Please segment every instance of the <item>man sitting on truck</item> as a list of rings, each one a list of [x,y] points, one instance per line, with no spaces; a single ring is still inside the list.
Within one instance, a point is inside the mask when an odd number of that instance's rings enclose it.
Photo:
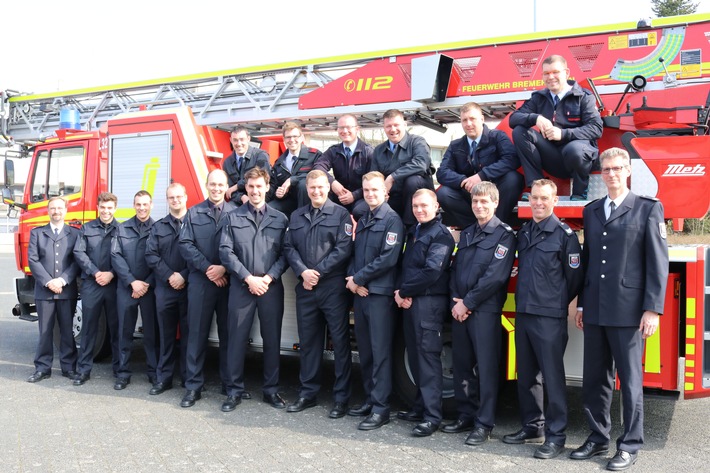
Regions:
[[[573,178],[571,201],[586,200],[590,173],[593,162],[598,156],[597,140],[601,137],[603,124],[593,95],[568,78],[569,72],[565,58],[559,55],[552,55],[543,60],[542,67],[542,78],[547,89],[534,92],[528,100],[510,116],[510,126],[513,130],[513,140],[524,171],[526,187],[532,186],[533,181],[543,178],[543,170],[557,178]],[[522,200],[527,200],[529,193],[525,193]]]
[[[270,171],[270,162],[269,155],[263,150],[250,146],[251,137],[247,128],[243,126],[237,126],[232,129],[230,137],[230,141],[234,151],[224,160],[222,168],[227,174],[229,187],[226,193],[226,198],[237,205],[241,205],[247,202],[248,198],[245,192],[245,185],[244,176],[248,170],[257,167]]]

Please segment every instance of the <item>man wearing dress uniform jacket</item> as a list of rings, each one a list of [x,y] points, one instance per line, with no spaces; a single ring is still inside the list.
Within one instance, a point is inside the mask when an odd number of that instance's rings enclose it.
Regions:
[[[270,206],[283,213],[288,217],[297,208],[308,204],[308,198],[306,188],[306,175],[313,169],[315,161],[319,159],[322,153],[316,149],[305,146],[302,128],[296,122],[286,122],[283,127],[283,136],[286,150],[276,161],[271,171],[270,182],[270,191],[267,197]]]
[[[386,196],[385,178],[380,172],[369,172],[363,176],[363,194],[370,211],[357,223],[353,257],[346,276],[346,286],[354,295],[355,332],[358,344],[363,381],[366,398],[363,404],[349,409],[348,414],[354,416],[369,416],[358,425],[359,430],[373,430],[389,423],[390,409],[389,399],[392,389],[392,345],[396,321],[393,294],[396,288],[397,266],[402,247],[404,228],[399,215],[385,202]]]
[[[93,366],[94,350],[101,312],[105,313],[112,354],[112,365],[114,376],[117,376],[119,365],[119,330],[115,271],[112,266],[111,251],[113,237],[118,233],[119,223],[114,219],[118,198],[113,194],[106,191],[98,195],[98,218],[85,223],[82,227],[74,249],[74,256],[81,270],[82,277],[81,292],[83,321],[77,368],[78,375],[72,383],[77,386],[82,385],[88,381]]]
[[[333,388],[334,406],[329,415],[330,418],[340,418],[346,414],[350,396],[351,356],[349,329],[349,312],[352,300],[350,294],[343,283],[352,251],[353,222],[348,211],[328,198],[330,186],[325,172],[315,169],[306,176],[308,195],[312,203],[293,212],[284,246],[284,252],[290,266],[299,278],[295,291],[300,351],[300,387],[298,400],[287,407],[287,412],[299,412],[316,404],[321,385],[321,364],[323,356],[324,334],[327,325],[334,352],[335,380]]]
[[[337,131],[342,142],[329,147],[315,163],[314,168],[328,173],[332,168],[332,176],[327,173],[331,189],[330,199],[349,210],[356,222],[366,213],[368,206],[363,200],[362,185],[362,176],[368,171],[374,148],[367,143],[358,139],[359,126],[356,117],[347,113],[338,120]]]
[[[254,317],[258,308],[261,337],[263,341],[263,401],[276,408],[286,408],[285,402],[279,394],[280,344],[284,302],[284,290],[281,276],[288,266],[283,251],[284,238],[288,227],[288,220],[285,215],[266,204],[266,197],[269,186],[269,175],[264,169],[254,168],[245,174],[247,195],[250,201],[230,214],[220,239],[219,257],[233,280],[229,290],[228,342],[227,347],[228,358],[227,397],[220,410],[227,412],[234,410],[244,395],[244,363]]]
[[[414,193],[412,201],[413,213],[418,223],[409,230],[402,262],[398,287],[394,294],[397,305],[404,310],[404,334],[409,362],[417,389],[416,401],[409,411],[398,412],[397,417],[404,420],[419,422],[412,430],[412,436],[427,437],[437,430],[442,420],[442,394],[443,376],[441,360],[443,326],[449,310],[449,270],[455,242],[448,228],[441,223],[441,219],[437,214],[439,208],[434,190],[421,189]]]
[[[642,358],[645,339],[656,333],[660,315],[663,311],[669,266],[665,221],[661,202],[654,198],[636,195],[628,189],[627,181],[631,172],[628,152],[619,148],[609,148],[600,155],[602,178],[607,188],[608,196],[593,202],[584,208],[584,240],[582,260],[586,273],[583,289],[579,297],[576,324],[584,333],[583,403],[591,433],[583,445],[571,453],[570,458],[581,460],[607,452],[611,427],[610,410],[614,385],[614,368],[620,381],[623,410],[623,433],[616,441],[617,453],[607,464],[607,470],[618,471],[629,469],[636,461],[638,453],[644,442],[643,425],[643,379]]]
[[[545,442],[533,452],[535,457],[541,459],[555,458],[563,449],[566,441],[567,412],[565,367],[563,359],[568,339],[567,317],[569,304],[577,296],[583,281],[583,272],[581,264],[581,250],[577,235],[554,215],[553,210],[558,201],[557,186],[550,180],[543,179],[532,182],[530,201],[533,220],[525,223],[518,232],[518,275],[515,295],[516,311],[515,341],[518,378],[518,395],[522,427],[518,432],[504,436],[502,440],[506,443],[518,444],[540,438],[544,432]],[[544,413],[543,379],[547,401]]]
[[[228,184],[227,174],[221,170],[213,170],[208,175],[206,184],[209,198],[189,209],[184,219],[180,234],[179,249],[189,268],[188,285],[188,336],[187,340],[185,394],[181,402],[181,407],[191,407],[200,399],[204,384],[204,367],[208,339],[212,321],[216,314],[219,342],[219,369],[222,386],[227,384],[227,350],[228,342],[227,319],[227,306],[229,290],[229,275],[219,259],[219,244],[221,233],[228,220],[227,215],[237,208],[235,204],[224,200]]]
[[[183,383],[186,378],[186,352],[188,335],[187,316],[187,283],[189,272],[187,265],[179,250],[179,235],[187,209],[187,197],[185,187],[179,183],[173,183],[168,186],[166,194],[170,213],[156,222],[153,226],[146,245],[146,262],[152,269],[155,276],[155,293],[158,329],[160,341],[160,351],[155,380],[148,394],[158,395],[172,388],[175,364],[178,327],[180,336],[179,347],[179,364]]]
[[[447,225],[456,226],[462,229],[476,222],[471,206],[471,188],[476,184],[483,181],[494,182],[499,191],[500,202],[495,214],[503,221],[507,221],[512,215],[523,187],[523,176],[516,170],[521,166],[512,142],[502,130],[490,129],[484,124],[484,117],[480,106],[472,101],[462,106],[460,113],[460,121],[466,136],[451,142],[444,155],[440,166],[437,171],[437,179],[440,185],[437,191],[438,200],[443,210],[443,222]]]
[[[457,403],[458,417],[456,421],[443,427],[442,431],[446,433],[458,433],[473,429],[464,442],[468,445],[478,446],[486,442],[495,424],[495,419],[501,352],[502,330],[500,318],[515,255],[515,236],[511,227],[499,220],[495,215],[499,200],[499,194],[494,182],[483,181],[472,188],[472,210],[478,221],[462,231],[453,264],[450,287],[452,322],[452,344],[454,375],[454,392]],[[478,366],[478,376],[473,375],[476,362]]]
[[[151,194],[144,190],[135,193],[134,202],[135,216],[121,224],[113,243],[112,254],[112,264],[118,277],[117,292],[117,300],[119,315],[119,337],[120,363],[113,389],[120,390],[125,389],[130,382],[131,372],[129,362],[139,307],[143,331],[143,345],[146,356],[147,374],[150,383],[154,384],[159,354],[159,342],[154,289],[155,281],[153,273],[146,260],[146,243],[154,222],[150,215],[153,204]]]
[[[237,205],[241,205],[247,202],[248,198],[245,192],[245,185],[244,176],[247,171],[255,167],[259,167],[269,172],[270,168],[270,158],[266,151],[250,146],[251,137],[247,128],[242,126],[236,126],[231,130],[230,141],[234,151],[224,161],[222,167],[227,174],[229,187],[226,193],[226,198]]]
[[[28,378],[28,382],[34,383],[50,377],[54,357],[53,336],[55,321],[59,325],[60,337],[60,364],[63,376],[73,379],[76,375],[77,352],[72,330],[73,318],[78,294],[76,278],[80,269],[74,259],[73,251],[79,231],[65,224],[66,202],[63,197],[51,197],[47,205],[50,222],[46,225],[31,229],[28,250],[28,263],[35,281],[34,292],[38,316],[39,339],[34,360],[35,372]]]

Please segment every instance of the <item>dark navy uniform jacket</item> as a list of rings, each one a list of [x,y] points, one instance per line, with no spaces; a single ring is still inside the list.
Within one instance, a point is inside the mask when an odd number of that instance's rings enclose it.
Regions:
[[[477,235],[478,223],[469,226],[461,232],[453,265],[453,276],[451,280],[451,298],[462,298],[464,305],[470,310],[475,311],[496,312],[501,311],[507,295],[507,285],[515,257],[516,241],[512,228],[494,216]]]
[[[482,180],[494,180],[510,172],[515,171],[520,167],[520,162],[512,142],[504,132],[495,129],[491,131],[484,123],[482,134],[476,148],[475,158],[472,164],[470,157],[470,147],[466,136],[451,142],[444,155],[440,166],[437,172],[437,179],[440,184],[457,189],[461,189],[461,181],[475,174],[479,174]]]
[[[244,176],[247,171],[255,167],[263,169],[268,173],[271,168],[269,155],[263,150],[250,146],[242,160],[241,168],[237,168],[236,154],[234,152],[227,157],[223,163],[222,169],[227,173],[229,187],[238,185],[237,191],[233,193],[230,200],[241,206],[241,197],[246,194]]]
[[[137,280],[143,281],[154,287],[155,283],[155,279],[152,271],[146,260],[146,243],[150,234],[150,230],[154,224],[154,220],[150,217],[146,222],[147,229],[141,234],[138,220],[135,216],[120,225],[116,237],[114,238],[111,257],[112,257],[112,265],[119,278],[121,284],[125,287]]]
[[[185,260],[191,272],[204,274],[211,265],[221,265],[219,254],[220,237],[223,228],[227,222],[229,213],[238,207],[232,202],[224,202],[219,222],[216,222],[208,201],[206,200],[189,209],[183,221],[179,243],[180,252]]]
[[[111,249],[113,237],[118,233],[119,225],[115,218],[110,224],[104,225],[98,218],[84,224],[82,227],[74,249],[74,256],[81,270],[82,275],[82,279],[93,280],[96,272],[103,271],[111,271],[115,275],[116,273],[113,268],[111,258]]]
[[[637,195],[630,192],[607,222],[604,211],[605,198],[589,203],[584,210],[584,243],[582,258],[586,273],[583,289],[578,300],[578,306],[584,309],[583,322],[602,326],[637,327],[645,310],[663,313],[669,266],[668,252],[662,203],[656,199]]]
[[[343,284],[353,247],[353,226],[349,211],[327,199],[315,219],[311,221],[310,211],[311,205],[304,206],[294,211],[291,216],[289,226],[284,245],[284,254],[295,274],[300,278],[301,273],[308,269],[313,269],[320,274],[319,284],[326,280],[336,279]]]
[[[404,226],[398,214],[385,202],[373,212],[369,211],[360,220],[357,225],[354,246],[354,255],[348,269],[348,275],[353,276],[353,280],[357,285],[366,287],[370,293],[375,294],[392,296],[396,288],[397,274],[396,267],[401,253],[404,233]]]
[[[291,189],[288,193],[295,192],[301,181],[305,180],[306,176],[314,167],[314,163],[319,159],[322,154],[318,149],[301,146],[299,156],[293,161],[292,168],[288,169],[285,164],[286,159],[291,152],[287,149],[275,162],[271,170],[269,195],[271,200],[275,198],[276,189],[282,185],[286,180],[291,178]]]
[[[511,128],[518,126],[533,127],[539,115],[544,116],[562,130],[560,143],[564,144],[574,140],[587,140],[595,144],[597,139],[601,138],[603,126],[601,118],[596,106],[596,100],[590,92],[582,88],[575,81],[567,81],[572,87],[560,101],[556,108],[549,90],[547,88],[533,92],[530,98],[517,110],[511,114],[509,123]]]
[[[553,214],[548,218],[539,223],[541,232],[533,237],[533,221],[526,221],[518,232],[518,276],[515,299],[517,312],[545,316],[564,318],[568,317],[568,305],[580,291],[584,275],[581,260],[581,248],[576,234]]]
[[[263,207],[266,211],[258,228],[250,205],[246,203],[230,214],[221,236],[219,251],[221,261],[231,274],[236,274],[241,282],[250,275],[260,277],[268,275],[275,281],[279,279],[288,266],[283,251],[284,240],[288,225],[288,219],[284,214],[267,205]]]
[[[370,166],[370,171],[378,171],[386,177],[392,175],[395,182],[393,189],[398,189],[406,178],[417,175],[424,177],[432,175],[431,164],[430,147],[423,137],[407,133],[396,146],[394,155],[389,148],[390,144],[389,139],[375,147]]]
[[[352,154],[348,160],[345,156],[344,148],[342,142],[328,148],[316,161],[313,169],[321,170],[326,172],[331,183],[335,179],[351,192],[355,201],[363,198],[362,185],[362,176],[368,172],[374,149],[370,145],[359,139],[355,148],[351,150]],[[332,169],[333,175],[328,172]]]
[[[168,281],[174,272],[180,273],[184,280],[187,281],[189,272],[186,262],[179,250],[179,229],[174,225],[172,216],[168,215],[154,223],[146,244],[145,257],[147,264],[152,268],[156,281],[164,285],[169,285]]]
[[[76,279],[80,269],[75,260],[73,252],[79,233],[77,229],[66,224],[55,238],[52,227],[48,224],[31,230],[28,251],[28,263],[33,276],[36,282],[34,290],[35,299],[40,300],[76,299],[78,295]],[[66,283],[60,294],[56,294],[45,286],[49,281],[59,277],[63,278]]]
[[[433,220],[422,224],[413,226],[408,233],[401,268],[401,281],[399,287],[399,293],[402,298],[433,295],[449,295],[449,272],[451,264],[451,257],[455,244],[453,237],[447,227],[442,224],[440,216],[436,216]]]

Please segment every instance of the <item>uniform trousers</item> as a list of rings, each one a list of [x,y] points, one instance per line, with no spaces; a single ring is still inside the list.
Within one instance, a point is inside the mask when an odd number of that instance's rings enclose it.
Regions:
[[[392,295],[383,295],[370,293],[367,297],[354,296],[354,304],[355,330],[357,341],[364,388],[366,396],[365,403],[373,405],[372,412],[388,417],[390,413],[390,397],[392,389],[392,346],[396,321],[394,309],[394,299]]]
[[[518,379],[518,396],[522,426],[525,431],[540,435],[544,432],[545,440],[560,445],[565,445],[567,420],[566,378],[563,359],[568,339],[567,318],[541,316],[524,313],[518,313],[516,317],[515,336]],[[543,389],[543,379],[547,396],[547,408],[543,411],[544,396]]]
[[[643,375],[642,360],[644,345],[643,338],[637,327],[610,327],[585,323],[584,330],[583,404],[586,417],[591,430],[590,441],[604,444],[609,442],[611,426],[610,411],[614,386],[614,367],[620,381],[623,410],[623,433],[617,440],[617,448],[635,454],[644,443],[643,422]]]
[[[81,286],[82,314],[82,323],[81,338],[77,366],[77,371],[82,374],[90,374],[93,366],[94,351],[101,313],[105,314],[107,326],[107,335],[110,339],[112,358],[112,367],[114,376],[118,374],[119,362],[119,329],[116,290],[117,286],[115,278],[107,286],[101,286],[92,279],[83,279]]]
[[[448,307],[449,298],[445,295],[412,297],[412,306],[404,311],[404,333],[409,363],[417,389],[417,396],[412,410],[423,415],[423,419],[439,426],[442,420],[442,397],[443,375],[441,356],[443,345],[441,334]]]
[[[137,299],[132,298],[132,289],[121,287],[117,291],[117,301],[119,314],[119,362],[118,377],[130,379],[132,372],[130,365],[130,359],[133,342],[133,338],[137,320],[139,307],[141,316],[143,336],[143,345],[146,356],[146,372],[148,377],[152,382],[155,378],[159,355],[159,345],[158,328],[156,318],[156,306],[154,289],[151,287],[145,295]]]
[[[593,162],[598,157],[598,149],[587,140],[574,140],[567,143],[547,140],[535,129],[518,126],[513,131],[513,140],[520,159],[525,176],[526,186],[530,186],[534,180],[543,178],[543,170],[558,178],[573,178],[572,193],[578,195],[586,195],[589,182],[589,176]]]
[[[310,399],[315,399],[321,389],[321,368],[323,356],[325,328],[327,327],[333,345],[335,372],[335,380],[333,390],[334,402],[347,404],[351,394],[350,380],[352,369],[352,360],[349,329],[349,312],[351,301],[348,290],[342,282],[344,276],[319,282],[312,290],[306,290],[301,283],[296,286],[296,301],[298,330],[300,345],[300,386],[299,397]]]
[[[188,304],[187,299],[187,289],[175,290],[171,287],[159,283],[155,290],[158,329],[160,341],[160,354],[156,372],[156,382],[172,384],[175,369],[176,353],[179,349],[179,364],[183,381],[186,379],[186,358],[188,334],[187,311]],[[177,340],[178,330],[181,339]]]
[[[226,384],[227,376],[227,356],[228,336],[226,320],[229,288],[217,286],[202,274],[190,272],[188,287],[188,324],[189,328],[187,342],[185,387],[189,390],[199,390],[203,388],[205,380],[204,375],[204,366],[209,334],[213,318],[216,316],[219,342],[219,368],[222,384]]]
[[[76,371],[77,351],[72,328],[74,311],[76,306],[76,300],[66,299],[55,299],[53,300],[36,300],[39,330],[39,338],[34,361],[36,371],[44,373],[51,373],[54,355],[53,337],[55,322],[59,325],[60,337],[60,365],[63,372]]]
[[[250,293],[248,286],[244,283],[234,282],[229,291],[229,304],[228,329],[229,334],[227,391],[229,396],[240,396],[244,391],[244,363],[255,314],[258,312],[260,332],[263,342],[263,385],[262,390],[264,395],[271,395],[279,392],[280,361],[280,343],[284,304],[284,290],[282,280],[273,280],[264,296],[257,296]]]
[[[452,321],[452,337],[454,372],[454,390],[459,420],[466,421],[473,420],[476,426],[491,429],[495,426],[495,417],[498,394],[502,337],[501,312],[487,312],[474,310],[464,322]]]

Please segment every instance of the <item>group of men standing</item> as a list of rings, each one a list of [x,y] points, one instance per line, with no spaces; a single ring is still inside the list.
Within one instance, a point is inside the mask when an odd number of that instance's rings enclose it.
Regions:
[[[415,422],[413,436],[467,432],[466,445],[481,445],[488,440],[495,423],[502,336],[500,317],[517,251],[518,260],[515,334],[521,430],[501,437],[504,443],[518,444],[545,439],[533,454],[540,459],[554,458],[564,449],[567,411],[563,357],[567,342],[567,317],[571,302],[578,297],[575,322],[585,332],[584,403],[592,434],[570,457],[579,461],[608,451],[613,373],[616,366],[624,398],[624,432],[607,467],[618,471],[631,467],[643,442],[642,339],[654,334],[663,305],[668,264],[661,202],[629,192],[630,161],[625,151],[612,147],[598,159],[609,196],[591,203],[584,211],[584,248],[573,231],[554,215],[558,187],[541,173],[573,178],[573,199],[584,200],[602,123],[589,95],[570,80],[564,59],[553,55],[542,63],[546,91],[536,92],[511,118],[514,141],[485,125],[482,108],[473,102],[463,106],[460,115],[465,136],[451,143],[436,174],[441,185],[435,193],[429,147],[423,138],[407,133],[403,113],[389,109],[383,118],[387,140],[374,148],[358,139],[357,118],[344,114],[336,127],[342,142],[322,152],[305,146],[301,126],[290,121],[282,128],[286,150],[271,167],[267,153],[250,146],[249,131],[241,126],[231,132],[234,153],[206,179],[208,199],[187,210],[185,187],[173,183],[167,190],[170,214],[155,223],[150,217],[151,195],[142,190],[133,197],[136,216],[119,225],[113,217],[117,201],[113,193],[99,195],[98,218],[77,230],[63,224],[67,204],[60,196],[49,201],[50,224],[32,230],[29,251],[30,268],[35,276],[40,335],[31,383],[51,376],[54,313],[61,332],[60,359],[63,374],[79,386],[90,379],[95,335],[102,312],[107,318],[112,347],[115,389],[125,389],[131,380],[130,353],[138,306],[142,315],[147,369],[153,396],[172,388],[179,330],[181,377],[186,391],[179,405],[190,408],[202,397],[207,337],[215,313],[220,341],[219,371],[225,400],[220,408],[227,413],[251,396],[244,386],[244,361],[253,319],[258,313],[264,353],[262,401],[296,413],[317,405],[324,334],[327,327],[335,356],[334,403],[328,417],[365,416],[357,428],[370,431],[389,423],[392,385],[392,349],[398,310],[402,310],[410,366],[418,389],[415,403],[396,417]],[[285,291],[281,277],[289,265],[299,279],[295,291],[301,359],[299,399],[288,405],[279,394],[279,357]],[[442,427],[441,332],[451,313],[457,420]],[[348,313],[354,307],[355,327],[366,398],[362,404],[349,406],[351,362]],[[506,222],[525,186],[534,218],[515,232]],[[84,323],[79,354],[70,330],[80,274]],[[446,224],[462,229],[457,246]]]

